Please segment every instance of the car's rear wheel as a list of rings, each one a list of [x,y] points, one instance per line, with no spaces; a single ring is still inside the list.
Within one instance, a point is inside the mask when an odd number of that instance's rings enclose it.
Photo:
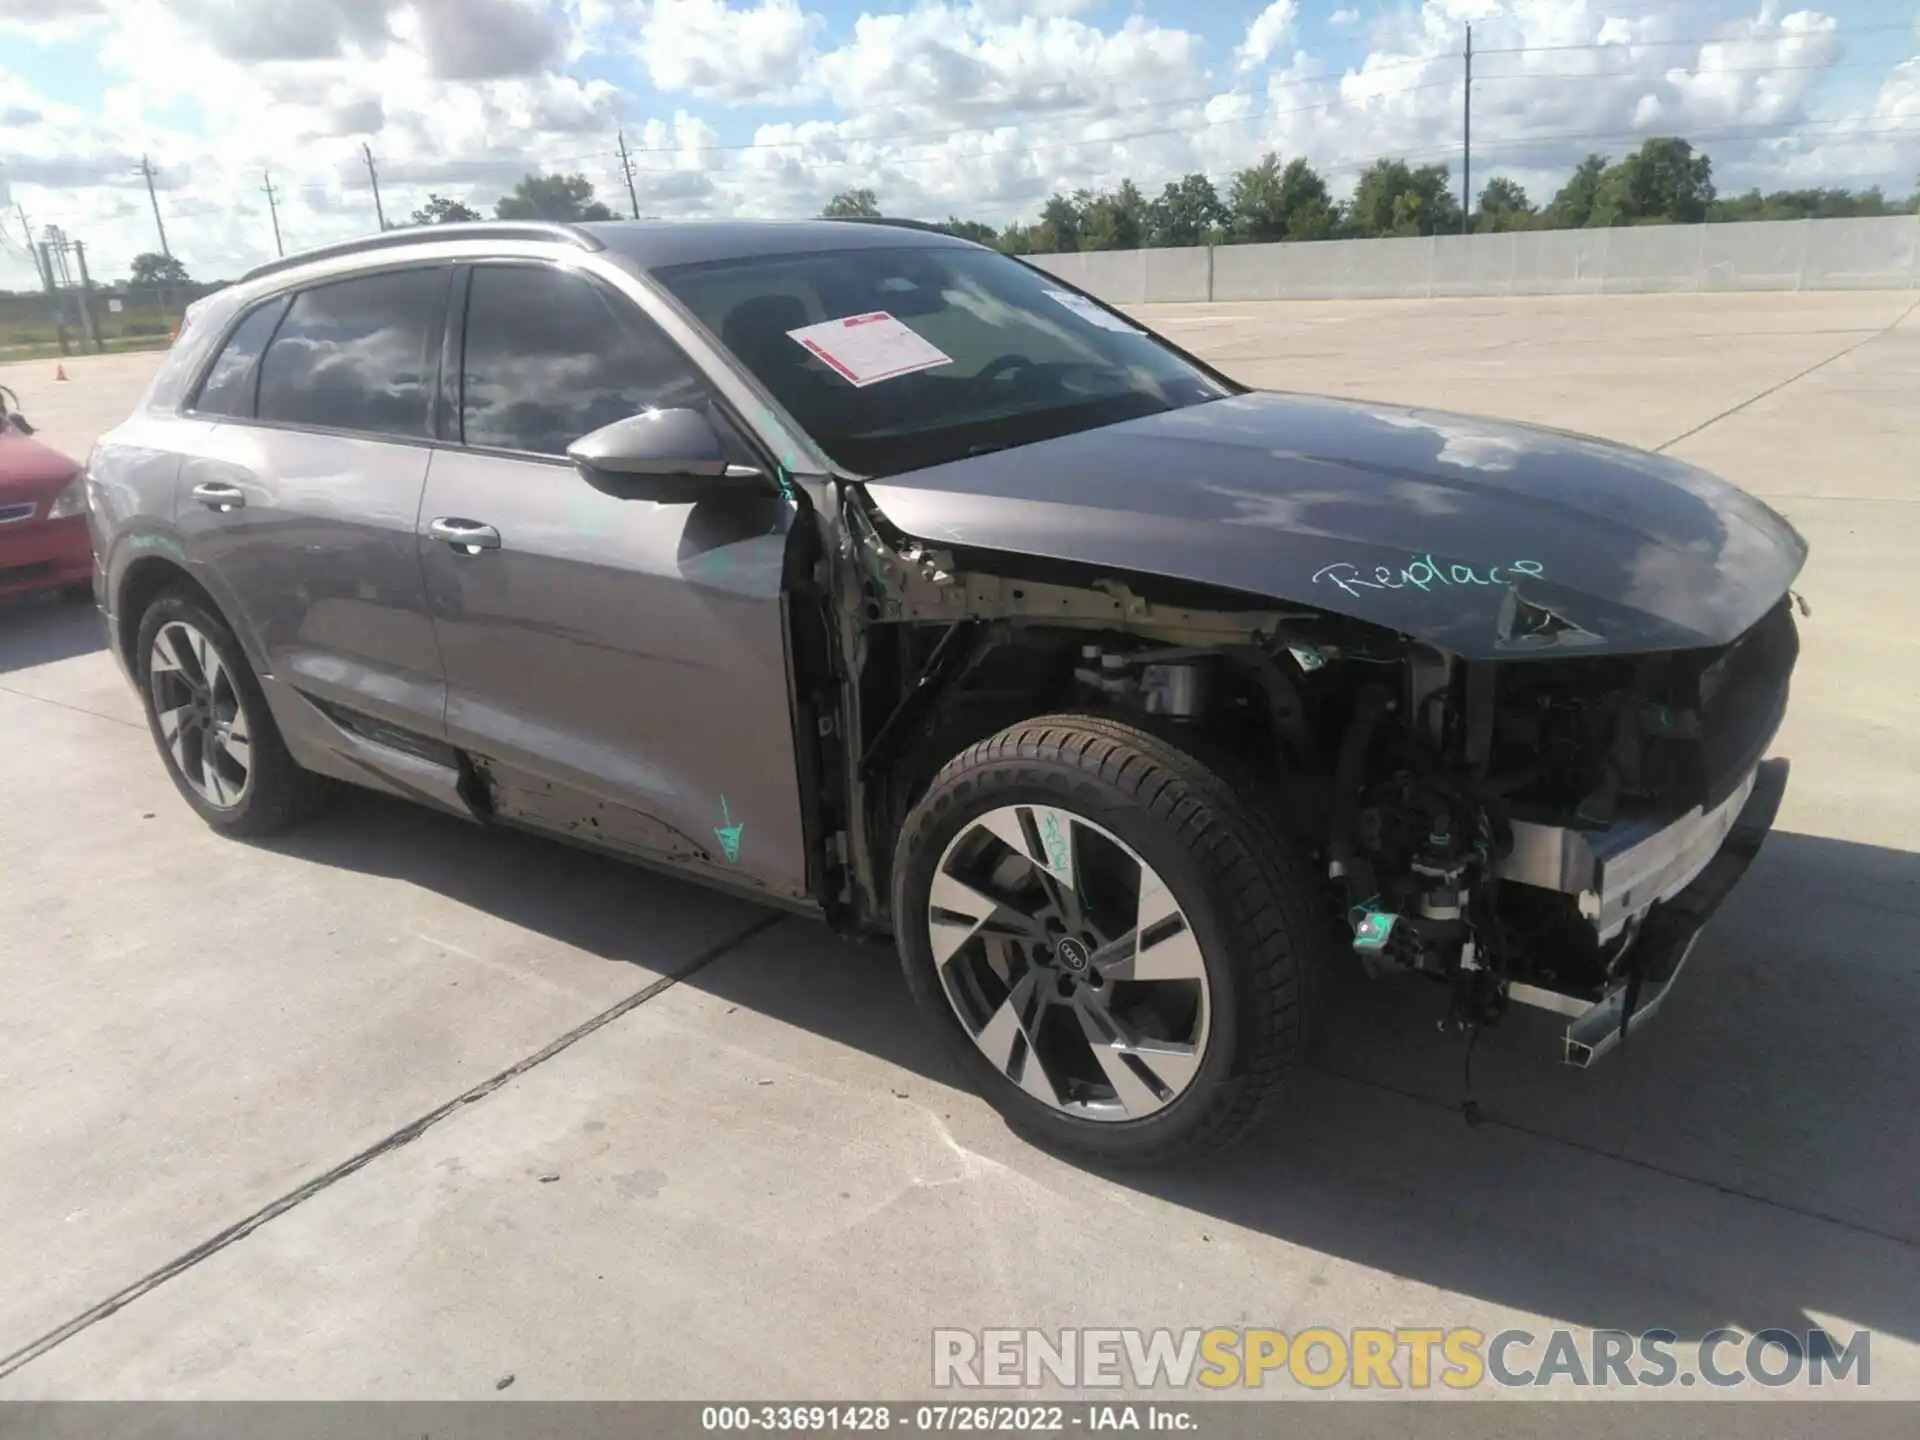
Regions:
[[[1306,1043],[1325,927],[1316,925],[1312,877],[1270,820],[1194,756],[1132,725],[1084,716],[1056,716],[1018,724],[972,747],[944,767],[904,824],[894,860],[893,917],[906,976],[924,1017],[947,1038],[962,1069],[1012,1125],[1044,1144],[1102,1163],[1163,1164],[1196,1156],[1239,1137],[1265,1114]]]
[[[149,726],[169,774],[182,796],[209,825],[230,834],[256,836],[270,833],[308,815],[324,801],[330,788],[323,779],[301,769],[288,753],[256,679],[228,625],[196,596],[182,590],[159,595],[143,615],[136,643],[140,685]]]

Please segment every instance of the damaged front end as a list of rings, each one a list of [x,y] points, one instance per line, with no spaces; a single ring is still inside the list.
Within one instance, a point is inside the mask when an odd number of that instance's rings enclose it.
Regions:
[[[1510,1002],[1568,1015],[1564,1059],[1590,1065],[1657,1010],[1700,930],[1746,869],[1771,826],[1786,783],[1787,762],[1761,760],[1782,719],[1798,645],[1791,598],[1784,598],[1732,644],[1705,650],[1523,662],[1465,662],[1415,646],[1400,684],[1367,684],[1355,701],[1334,779],[1329,870],[1344,887],[1353,948],[1371,974],[1400,969],[1428,973],[1453,985],[1455,1020],[1467,1026],[1495,1020]]]
[[[842,492],[831,606],[841,666],[837,766],[844,776],[845,829],[834,855],[846,909],[885,929],[890,837],[944,758],[1015,720],[1062,711],[1124,715],[1237,767],[1326,877],[1328,928],[1369,975],[1421,974],[1449,987],[1451,1020],[1469,1029],[1495,1021],[1516,1002],[1569,1016],[1563,1058],[1588,1065],[1656,1011],[1700,931],[1756,853],[1781,800],[1787,765],[1761,760],[1781,721],[1799,645],[1790,595],[1724,646],[1620,654],[1512,590],[1500,616],[1500,658],[1471,657],[1348,614],[1163,580],[902,535],[856,485]]]

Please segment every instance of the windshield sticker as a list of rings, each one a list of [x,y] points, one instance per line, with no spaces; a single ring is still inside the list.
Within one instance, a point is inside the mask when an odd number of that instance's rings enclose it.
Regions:
[[[1073,293],[1054,289],[1047,289],[1043,291],[1046,296],[1084,320],[1098,328],[1114,332],[1138,335],[1144,332],[1126,321],[1123,317],[1104,310],[1087,298]]]
[[[1505,566],[1491,566],[1483,576],[1471,566],[1459,564],[1440,566],[1429,553],[1397,571],[1387,566],[1374,566],[1371,579],[1361,578],[1361,567],[1349,562],[1337,562],[1323,567],[1314,573],[1311,581],[1332,583],[1351,595],[1357,595],[1360,589],[1401,589],[1410,585],[1429,592],[1436,583],[1442,586],[1510,586],[1520,578],[1544,579],[1544,568],[1539,562],[1523,559],[1511,561]],[[1502,578],[1503,570],[1512,571],[1512,578]]]
[[[786,332],[791,338],[856,387],[863,387],[916,372],[953,363],[951,358],[887,312],[881,311],[819,323]]]

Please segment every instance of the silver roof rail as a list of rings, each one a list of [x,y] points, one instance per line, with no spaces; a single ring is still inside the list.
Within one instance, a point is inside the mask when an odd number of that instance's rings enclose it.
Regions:
[[[399,227],[375,234],[313,248],[254,267],[240,278],[243,283],[318,260],[359,253],[459,239],[492,240],[542,240],[568,244],[583,250],[596,251],[606,248],[599,239],[572,225],[535,221],[482,221]]]

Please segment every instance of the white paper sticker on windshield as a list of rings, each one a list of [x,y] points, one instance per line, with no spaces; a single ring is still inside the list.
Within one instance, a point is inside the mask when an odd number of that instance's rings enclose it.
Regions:
[[[1047,289],[1043,293],[1056,302],[1096,327],[1119,333],[1140,334],[1145,333],[1129,323],[1122,317],[1104,310],[1083,296],[1061,290]]]
[[[789,336],[856,387],[862,387],[907,374],[952,363],[952,359],[887,312],[881,311],[832,320],[789,331]]]

